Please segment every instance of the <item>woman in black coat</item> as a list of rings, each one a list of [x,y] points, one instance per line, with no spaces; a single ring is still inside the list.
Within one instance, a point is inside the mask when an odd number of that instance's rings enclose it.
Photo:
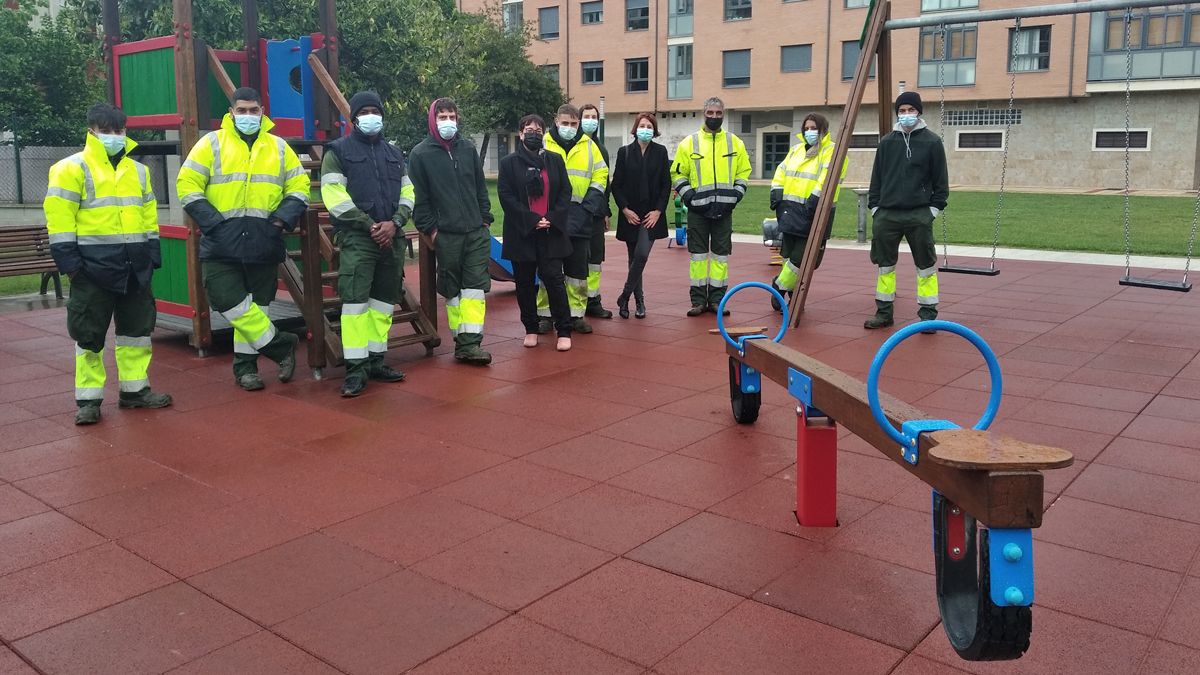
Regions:
[[[504,214],[502,256],[512,262],[521,320],[526,332],[524,347],[534,347],[538,345],[535,274],[547,288],[551,313],[558,337],[557,349],[564,352],[571,348],[571,317],[564,283],[563,260],[573,250],[566,230],[568,209],[571,202],[571,188],[563,160],[556,154],[542,150],[545,122],[539,115],[526,115],[519,123],[520,140],[516,151],[500,160],[498,180],[498,196]]]
[[[632,295],[636,304],[635,316],[640,319],[646,316],[642,283],[642,276],[654,240],[668,237],[665,212],[671,191],[668,160],[666,148],[652,139],[659,136],[656,118],[651,112],[638,114],[631,132],[636,140],[619,149],[610,183],[619,212],[616,238],[627,244],[629,260],[629,270],[624,289],[617,301],[619,316],[629,318],[628,302]]]

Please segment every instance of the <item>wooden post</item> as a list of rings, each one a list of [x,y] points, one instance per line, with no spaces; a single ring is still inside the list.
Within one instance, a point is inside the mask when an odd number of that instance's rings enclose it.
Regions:
[[[302,259],[304,266],[302,273],[303,285],[303,302],[301,307],[308,333],[307,338],[308,364],[315,370],[323,369],[327,364],[326,353],[326,322],[324,314],[321,262],[321,228],[316,210],[309,208],[304,215],[300,232]]]
[[[244,84],[253,88],[261,93],[261,73],[259,67],[259,45],[257,0],[242,0],[244,28],[244,43],[243,47],[248,59],[248,81]]]
[[[103,34],[102,49],[107,81],[108,100],[115,105],[116,99],[116,85],[114,69],[115,63],[115,57],[113,53],[113,47],[120,42],[121,33],[118,0],[104,0],[102,12]]]
[[[418,267],[421,309],[430,323],[435,333],[438,325],[437,313],[436,274],[437,264],[433,240],[428,236],[422,233],[419,238]]]
[[[338,33],[335,0],[319,0],[318,9],[320,30],[324,36],[325,46],[319,52],[322,64],[333,85],[332,90],[337,90],[337,83],[339,75],[339,62],[338,53],[340,42]],[[317,118],[317,129],[335,137],[339,135],[336,117],[335,100],[318,92],[314,99]],[[329,92],[331,87],[326,86],[324,91]]]
[[[196,70],[191,0],[173,0],[175,48],[174,52],[177,110],[182,119],[180,127],[180,152],[184,157],[199,140]],[[212,340],[209,304],[203,288],[199,252],[199,227],[189,216],[185,215],[185,222],[189,232],[186,248],[188,275],[189,300],[193,310],[191,344],[203,353],[211,346]]]
[[[805,251],[799,280],[793,293],[789,307],[789,325],[794,328],[799,325],[811,283],[817,256],[826,233],[831,226],[830,218],[834,204],[832,198],[837,192],[842,166],[845,161],[857,117],[869,78],[872,61],[871,55],[876,53],[885,30],[883,26],[890,11],[890,1],[882,0],[874,6],[865,35],[851,88],[836,142],[835,152],[820,193],[825,196],[819,200]]]
[[[877,71],[877,77],[879,137],[881,138],[891,130],[893,116],[892,103],[893,99],[892,90],[892,66],[890,36],[889,31],[884,31],[880,37],[877,53],[878,60]],[[890,1],[884,8],[883,21],[890,20]]]
[[[336,81],[332,75],[328,72],[323,63],[316,53],[309,53],[308,61],[314,72],[314,76],[322,86],[322,88],[329,100],[343,117],[350,119],[350,111],[348,101],[337,86]]]

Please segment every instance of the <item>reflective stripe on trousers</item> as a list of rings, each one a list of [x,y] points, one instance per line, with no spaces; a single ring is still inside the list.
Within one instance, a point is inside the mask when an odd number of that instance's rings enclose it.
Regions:
[[[231,324],[234,330],[234,352],[241,354],[257,355],[259,349],[271,342],[275,337],[277,332],[266,312],[266,308],[258,305],[253,302],[252,296],[248,294],[238,305],[220,314]]]
[[[588,298],[591,297],[590,284],[592,274],[589,270],[588,278],[580,279],[568,275],[564,276],[564,282],[571,318],[582,318],[585,314]],[[536,307],[537,315],[541,318],[551,318],[548,294],[544,284],[539,284],[536,299]]]
[[[917,270],[917,300],[919,305],[937,305],[939,301],[938,295],[939,293],[937,271],[936,265],[926,268]]]
[[[587,297],[592,298],[599,297],[600,293],[601,273],[601,264],[588,264],[588,274],[586,282],[587,286]]]
[[[368,308],[367,303],[343,303],[340,314],[343,351],[345,360],[360,360],[368,358],[368,343],[371,333],[371,318],[367,315]]]
[[[785,260],[780,272],[775,281],[776,286],[781,290],[790,291],[794,289],[799,280],[800,275],[800,271],[798,267],[794,266],[790,260]]]
[[[151,341],[149,336],[133,337],[117,335],[115,339],[115,360],[117,365],[119,382],[119,391],[124,392],[138,392],[148,386],[148,369],[152,354]]]
[[[878,271],[876,293],[876,299],[885,302],[894,302],[896,295],[896,279],[895,266],[878,267]]]
[[[393,316],[394,304],[369,297],[367,305],[367,315],[370,319],[371,329],[368,339],[367,347],[370,354],[382,354],[386,352]]]
[[[728,256],[710,254],[708,277],[708,284],[713,287],[722,288],[727,286],[728,282]]]
[[[75,392],[75,400],[89,400],[100,401],[103,397],[103,390],[106,378],[105,367],[103,361],[103,351],[93,352],[76,345]]]
[[[694,287],[700,286],[701,287],[706,286],[708,281],[708,269],[709,253],[694,253],[690,255],[689,271],[690,285]]]
[[[459,321],[454,334],[482,334],[486,311],[485,291],[478,289],[462,289],[458,297],[459,301],[458,307]]]

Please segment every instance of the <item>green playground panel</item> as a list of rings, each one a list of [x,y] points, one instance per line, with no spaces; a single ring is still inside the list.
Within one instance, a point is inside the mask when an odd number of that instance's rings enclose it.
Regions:
[[[215,120],[221,120],[228,111],[230,106],[227,98],[217,81],[216,77],[210,72],[208,76],[208,92],[210,112],[210,117]],[[234,62],[222,62],[222,67],[228,75],[236,88],[243,85],[242,78],[241,64]]]
[[[172,48],[159,49],[132,53],[119,56],[121,96],[122,110],[129,115],[152,115],[177,113],[175,68]],[[225,95],[218,93],[222,101]]]
[[[163,265],[155,271],[152,281],[152,290],[156,299],[186,305],[190,304],[188,289],[188,282],[186,248],[186,239],[160,237],[160,247]]]

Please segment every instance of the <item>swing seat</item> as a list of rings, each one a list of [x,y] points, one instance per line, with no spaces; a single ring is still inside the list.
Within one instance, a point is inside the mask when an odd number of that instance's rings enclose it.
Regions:
[[[939,266],[938,272],[955,273],[988,276],[997,276],[1001,271],[995,268],[948,265]]]
[[[1181,292],[1189,292],[1192,286],[1189,282],[1183,281],[1169,281],[1156,279],[1125,276],[1120,279],[1119,284],[1125,286],[1148,288],[1162,290],[1169,290]]]

